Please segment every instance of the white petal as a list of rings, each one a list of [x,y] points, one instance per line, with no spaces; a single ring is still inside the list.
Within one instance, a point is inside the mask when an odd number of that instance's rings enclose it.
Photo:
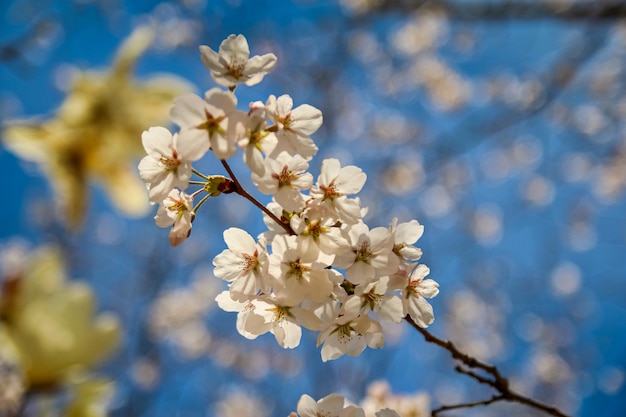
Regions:
[[[416,296],[410,296],[408,300],[407,300],[409,304],[407,312],[410,316],[420,327],[425,328],[434,322],[434,315],[432,306],[422,297]]]
[[[173,107],[170,111],[170,119],[175,123],[182,128],[194,128],[202,123],[206,121],[205,110],[205,103],[202,98],[192,93],[188,93],[175,98]]]
[[[323,119],[322,112],[318,109],[307,104],[304,104],[299,106],[291,112],[292,123],[290,124],[289,128],[301,135],[308,136],[316,132],[323,123]]]
[[[276,101],[276,108],[275,112],[279,117],[283,118],[287,116],[293,107],[293,99],[288,95],[286,94],[279,97]]]
[[[367,176],[359,167],[353,166],[347,166],[343,168],[335,181],[335,187],[337,191],[344,195],[348,195],[355,194],[361,191],[362,188],[366,181]]]
[[[175,141],[175,146],[180,158],[189,161],[195,161],[200,159],[205,155],[209,148],[209,141],[207,141],[205,133],[197,129],[193,129],[191,135],[187,129],[183,135],[176,134],[174,139]]]
[[[233,228],[226,229],[223,233],[224,239],[230,249],[238,252],[247,254],[251,255],[255,253],[256,249],[256,243],[254,239],[247,232],[243,230],[238,228],[232,227]]]
[[[313,398],[306,394],[303,394],[297,404],[297,410],[298,414],[302,417],[318,417],[318,407],[316,402]]]
[[[201,60],[204,65],[212,71],[221,72],[226,69],[221,65],[220,61],[220,57],[218,53],[207,46],[201,45],[199,48],[201,55]]]
[[[232,281],[240,276],[242,272],[240,265],[242,258],[232,251],[227,249],[218,254],[213,260],[214,270],[213,272],[215,276],[226,281]]]
[[[149,155],[159,159],[161,156],[172,157],[172,151],[173,137],[169,130],[160,126],[152,127],[142,133],[142,143],[145,150]]]
[[[395,234],[395,243],[403,243],[412,244],[416,242],[422,235],[424,230],[424,226],[420,225],[417,220],[411,220],[410,222],[402,223],[397,226]]]
[[[221,90],[220,88],[213,88],[205,92],[205,101],[209,111],[213,117],[219,117],[223,115],[227,116],[236,110],[237,100],[235,95],[229,92]]]
[[[230,62],[234,60],[243,61],[244,63],[247,62],[250,53],[248,44],[246,38],[241,34],[236,36],[232,34],[220,44],[219,53],[220,55]]]

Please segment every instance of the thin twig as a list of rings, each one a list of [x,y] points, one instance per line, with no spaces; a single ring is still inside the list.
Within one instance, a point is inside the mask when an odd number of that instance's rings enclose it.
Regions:
[[[451,410],[463,408],[470,408],[478,406],[484,406],[500,401],[506,400],[503,395],[494,395],[494,396],[486,400],[466,403],[462,403],[453,405],[445,405],[431,411],[431,416],[436,417],[440,413]]]
[[[289,224],[283,222],[274,214],[245,190],[241,185],[234,173],[228,164],[225,160],[221,160],[222,164],[230,176],[233,182],[235,187],[234,191],[251,202],[257,207],[261,210],[284,229],[288,234],[292,235],[296,235],[296,234]]]
[[[495,397],[502,397],[499,401],[516,402],[545,412],[550,415],[558,417],[569,417],[557,408],[552,406],[547,405],[511,390],[508,379],[501,375],[498,369],[494,366],[479,360],[461,351],[451,342],[438,338],[419,326],[408,315],[404,318],[412,327],[422,334],[427,342],[435,344],[450,352],[453,358],[460,361],[469,368],[479,369],[484,371],[493,377],[493,379],[486,378],[471,371],[458,366],[456,368],[457,372],[467,375],[481,383],[489,385],[501,394]],[[462,408],[461,404],[454,406],[444,406],[447,407]],[[484,402],[477,402],[476,405],[480,405]]]

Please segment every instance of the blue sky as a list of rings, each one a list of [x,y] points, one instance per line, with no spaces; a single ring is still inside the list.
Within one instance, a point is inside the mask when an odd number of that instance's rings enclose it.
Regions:
[[[158,72],[176,73],[203,90],[214,86],[198,57],[197,44],[215,47],[230,33],[245,33],[254,54],[274,51],[279,58],[278,68],[259,86],[237,90],[240,104],[288,92],[296,103],[309,103],[323,110],[326,124],[314,137],[321,151],[310,167],[315,177],[322,159],[331,156],[361,167],[369,176],[361,197],[370,210],[368,224],[386,226],[394,215],[405,221],[415,217],[427,228],[420,242],[426,262],[442,290],[433,303],[437,317],[432,332],[456,341],[495,363],[530,392],[577,415],[619,416],[624,404],[626,362],[624,281],[626,157],[624,97],[624,35],[612,19],[594,23],[553,18],[526,20],[506,18],[496,21],[442,19],[423,7],[415,13],[376,12],[363,17],[334,1],[185,1],[157,4],[153,2],[30,1],[3,2],[0,42],[5,45],[23,37],[22,58],[6,59],[0,67],[0,104],[4,120],[29,117],[50,117],[65,95],[60,89],[64,67],[104,68],[111,63],[116,46],[139,24],[154,20],[161,24],[160,44],[143,55],[136,70],[137,78]],[[239,371],[236,365],[224,367],[216,352],[191,359],[182,357],[176,345],[153,336],[147,324],[156,299],[175,288],[187,288],[225,246],[220,233],[231,225],[262,232],[261,216],[236,196],[223,196],[204,205],[187,248],[169,249],[165,230],[155,227],[151,218],[129,220],[115,211],[95,184],[92,188],[91,204],[84,230],[72,234],[34,214],[50,208],[53,193],[37,168],[0,148],[0,168],[8,199],[0,208],[5,223],[0,230],[0,245],[18,237],[34,245],[54,241],[66,248],[72,275],[94,285],[101,306],[122,316],[127,336],[121,352],[101,371],[119,381],[112,415],[210,415],[221,395],[238,387],[268,400],[274,415],[287,415],[303,392],[318,397],[336,390],[358,401],[370,381],[386,377],[396,391],[429,391],[436,405],[448,398],[480,399],[489,394],[454,372],[449,358],[406,328],[386,349],[366,352],[361,358],[322,364],[311,333],[295,351],[280,351],[270,337],[248,342],[234,332],[234,316],[211,309],[201,319],[213,338],[213,347],[235,346],[272,364],[251,376]],[[129,370],[142,359],[158,363],[160,380],[149,388],[139,386]],[[482,409],[471,415],[524,415],[525,409],[507,405]],[[290,358],[301,370],[294,376],[273,368]],[[402,52],[408,41],[417,42],[410,53]],[[213,170],[216,164],[208,160],[202,167]]]

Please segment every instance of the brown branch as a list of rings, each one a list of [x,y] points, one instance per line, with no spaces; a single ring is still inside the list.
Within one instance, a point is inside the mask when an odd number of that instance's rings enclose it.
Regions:
[[[480,383],[489,385],[501,394],[492,398],[502,397],[498,401],[516,402],[542,411],[550,415],[558,417],[569,417],[557,408],[552,406],[547,405],[511,390],[508,379],[503,376],[496,367],[487,363],[481,361],[459,350],[452,342],[441,339],[433,335],[426,330],[420,327],[407,315],[405,319],[412,327],[422,334],[427,342],[440,346],[449,352],[453,358],[461,362],[469,368],[479,369],[490,375],[493,379],[487,378],[469,370],[464,369],[459,366],[455,368],[457,372],[467,375],[476,380]],[[444,407],[462,408],[467,407],[467,405],[458,404],[453,406],[446,406]],[[484,401],[480,401],[475,403],[465,403],[467,404],[486,405]]]
[[[382,13],[408,13],[424,7],[441,8],[451,19],[462,20],[499,21],[508,19],[527,20],[540,20],[544,19],[565,20],[595,20],[599,21],[618,20],[626,16],[626,4],[619,0],[597,1],[574,2],[566,7],[559,7],[548,3],[513,0],[496,2],[492,1],[473,2],[445,0],[434,1],[430,0],[382,0],[368,10],[363,17],[380,15]]]
[[[281,221],[278,217],[274,214],[245,190],[242,186],[227,162],[225,160],[221,160],[222,164],[230,176],[234,184],[234,192],[235,192],[248,200],[261,210],[284,229],[288,234],[292,235],[296,234],[289,224]]]
[[[445,405],[431,411],[431,417],[436,417],[440,413],[451,410],[463,408],[470,408],[478,406],[484,406],[500,401],[504,401],[505,397],[502,395],[498,395],[486,400],[466,403],[462,403],[454,405]]]

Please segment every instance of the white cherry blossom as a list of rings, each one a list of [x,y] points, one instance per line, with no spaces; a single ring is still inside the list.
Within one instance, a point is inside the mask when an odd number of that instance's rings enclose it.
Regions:
[[[221,309],[228,312],[236,312],[238,313],[237,317],[236,328],[241,335],[249,339],[255,339],[262,333],[249,331],[248,328],[256,329],[260,326],[264,325],[264,321],[261,316],[254,314],[255,306],[251,300],[238,301],[231,298],[230,291],[224,291],[216,296],[215,300]]]
[[[375,278],[395,272],[398,266],[398,261],[396,256],[392,255],[393,243],[391,236],[387,228],[380,227],[370,230],[365,223],[361,222],[357,224],[348,226],[344,231],[344,235],[349,244],[350,250],[336,257],[335,264],[337,267],[345,269],[347,279],[354,284],[363,284],[368,282]]]
[[[170,113],[170,119],[181,128],[179,134],[185,141],[200,143],[205,146],[205,151],[210,148],[218,158],[224,160],[230,158],[236,151],[236,143],[245,133],[244,121],[246,114],[236,110],[237,100],[235,95],[230,92],[223,91],[218,88],[213,88],[205,93],[204,99],[192,93],[185,94],[176,98]]]
[[[266,290],[267,262],[267,252],[263,238],[257,243],[246,231],[233,227],[224,231],[223,235],[228,248],[215,257],[213,261],[215,276],[231,283],[230,288],[231,298],[239,300],[248,298]]]
[[[318,148],[309,136],[317,131],[322,124],[323,118],[321,111],[315,107],[305,104],[299,106],[293,109],[293,99],[288,95],[282,95],[277,99],[273,94],[267,99],[266,108],[268,116],[277,127],[276,135],[278,140],[275,153],[286,151],[291,154],[297,154],[308,160],[317,153]]]
[[[287,212],[297,212],[303,210],[305,203],[305,199],[299,190],[308,190],[312,184],[313,178],[310,173],[304,172],[308,167],[308,163],[299,155],[292,156],[285,152],[281,152],[275,159],[271,158],[265,158],[265,170],[263,175],[252,172],[252,180],[261,193],[273,195],[276,202],[282,206]]]
[[[245,132],[238,141],[238,146],[244,150],[243,160],[254,174],[263,175],[265,171],[265,167],[263,158],[263,154],[269,154],[275,148],[277,141],[274,133],[265,130],[267,123],[265,116],[265,105],[261,102],[255,102],[250,104],[250,110],[244,122]]]
[[[305,257],[297,243],[296,236],[279,235],[272,240],[272,253],[269,258],[270,265],[269,270],[270,275],[273,279],[274,292],[297,303],[308,298],[315,302],[322,302],[331,295],[334,287],[330,270],[326,268],[332,263],[334,256],[330,255],[325,255],[312,262],[305,262]]]
[[[434,322],[434,315],[432,306],[427,302],[425,298],[431,298],[436,296],[439,292],[438,283],[431,279],[423,279],[431,272],[427,266],[420,264],[410,274],[407,285],[402,291],[402,298],[404,313],[409,315],[420,327],[425,328]]]
[[[411,221],[398,224],[398,218],[393,218],[389,228],[392,238],[394,242],[393,251],[401,262],[408,261],[416,261],[420,259],[422,255],[422,250],[412,245],[423,235],[424,227],[416,220],[411,220]]]
[[[311,262],[317,259],[321,253],[334,256],[349,250],[349,246],[339,227],[335,227],[335,223],[334,219],[327,217],[323,217],[323,212],[317,208],[313,207],[300,214],[294,214],[290,220],[290,225],[297,235],[297,244],[304,260]]]
[[[339,160],[332,158],[326,159],[322,162],[321,172],[316,183],[311,189],[310,196],[318,201],[318,204],[326,209],[331,216],[334,214],[338,220],[348,224],[356,224],[362,217],[362,211],[359,198],[352,199],[345,196],[358,193],[362,189],[367,177],[365,173],[359,168],[355,166],[351,166],[341,167]]]
[[[404,316],[402,300],[396,295],[389,292],[393,288],[389,288],[389,277],[385,276],[378,279],[365,285],[358,285],[355,289],[354,294],[362,299],[362,314],[366,314],[370,311],[374,312],[383,320],[391,321],[399,324]]]
[[[140,176],[146,183],[151,204],[158,203],[164,200],[173,188],[186,189],[191,175],[191,162],[200,159],[206,152],[202,145],[197,142],[181,140],[177,133],[173,135],[167,128],[158,126],[150,128],[142,133],[142,143],[147,154],[138,165]]]
[[[388,408],[384,408],[386,409],[382,409],[375,413],[375,417],[402,417],[396,411]]]
[[[338,394],[331,394],[323,398],[316,402],[313,398],[306,394],[303,394],[297,404],[297,411],[300,417],[365,417],[365,413],[361,408],[351,405],[345,407],[345,398]]]
[[[193,197],[177,189],[173,189],[169,193],[167,197],[162,201],[155,217],[155,221],[158,226],[164,228],[173,225],[168,238],[171,246],[177,246],[187,239],[190,234],[194,215],[193,211]]]
[[[367,346],[374,348],[383,346],[382,328],[380,324],[366,315],[360,315],[361,299],[357,296],[350,296],[341,308],[334,307],[329,310],[316,310],[316,312],[323,311],[321,315],[322,325],[317,341],[318,346],[322,344],[321,356],[323,361],[334,360],[346,354],[353,356],[359,356]]]
[[[253,313],[263,318],[263,323],[255,325],[248,324],[247,330],[253,333],[258,332],[261,334],[268,332],[273,334],[277,342],[281,347],[291,349],[299,345],[302,333],[301,325],[311,330],[319,330],[320,321],[313,312],[297,306],[297,303],[286,298],[264,296],[251,301],[255,308]]]
[[[242,83],[248,86],[252,86],[261,82],[265,75],[273,69],[277,62],[277,58],[274,54],[270,53],[260,56],[255,56],[249,59],[250,51],[246,38],[242,35],[236,35],[232,34],[220,44],[219,53],[207,46],[203,45],[199,47],[202,62],[210,71],[212,76],[216,83],[223,86],[232,88],[238,84]]]

